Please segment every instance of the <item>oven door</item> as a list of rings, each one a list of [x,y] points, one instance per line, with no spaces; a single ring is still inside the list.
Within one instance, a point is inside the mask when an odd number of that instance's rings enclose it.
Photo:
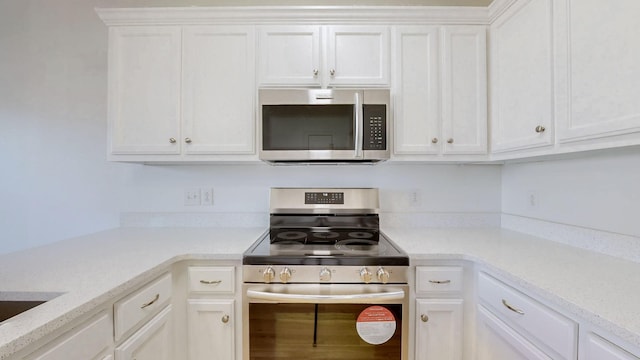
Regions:
[[[326,360],[408,360],[408,285],[346,284],[244,284],[243,289],[243,360],[321,359]]]

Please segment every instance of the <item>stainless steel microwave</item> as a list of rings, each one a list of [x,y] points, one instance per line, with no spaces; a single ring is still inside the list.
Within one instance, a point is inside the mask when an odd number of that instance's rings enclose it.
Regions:
[[[389,115],[390,91],[386,89],[259,89],[260,148],[259,155],[261,160],[276,163],[373,163],[389,159]]]

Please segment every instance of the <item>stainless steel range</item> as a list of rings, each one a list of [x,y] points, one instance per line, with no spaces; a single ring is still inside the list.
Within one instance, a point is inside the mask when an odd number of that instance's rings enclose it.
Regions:
[[[408,358],[408,256],[379,230],[379,190],[371,188],[272,188],[270,202],[270,229],[243,254],[243,302],[244,320],[243,335],[244,359],[367,359],[404,360]]]

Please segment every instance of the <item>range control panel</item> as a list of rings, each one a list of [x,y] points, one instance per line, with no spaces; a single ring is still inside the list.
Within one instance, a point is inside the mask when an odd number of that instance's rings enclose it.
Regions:
[[[305,204],[344,204],[344,192],[305,192]]]
[[[363,146],[363,150],[386,150],[387,146],[386,141],[386,105],[381,105],[365,104],[363,107],[364,127]]]

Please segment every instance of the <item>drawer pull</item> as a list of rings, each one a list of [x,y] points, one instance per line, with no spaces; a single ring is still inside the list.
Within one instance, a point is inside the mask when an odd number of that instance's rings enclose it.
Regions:
[[[435,284],[447,284],[451,283],[451,280],[429,280],[430,283]]]
[[[221,280],[215,280],[211,281],[207,280],[200,280],[201,285],[202,284],[209,285],[217,285],[221,283],[223,281]]]
[[[426,323],[427,321],[428,323],[429,318],[426,314],[421,314],[421,321]]]
[[[154,298],[150,301],[146,303],[142,304],[140,308],[143,309],[150,306],[155,303],[155,302],[159,300],[160,296],[159,294],[156,294]]]
[[[221,321],[226,324],[228,323],[230,319],[229,315],[226,315],[226,314],[222,317]]]
[[[523,315],[525,314],[525,312],[511,305],[504,299],[502,299],[502,303],[505,307],[514,312],[518,314]]]

